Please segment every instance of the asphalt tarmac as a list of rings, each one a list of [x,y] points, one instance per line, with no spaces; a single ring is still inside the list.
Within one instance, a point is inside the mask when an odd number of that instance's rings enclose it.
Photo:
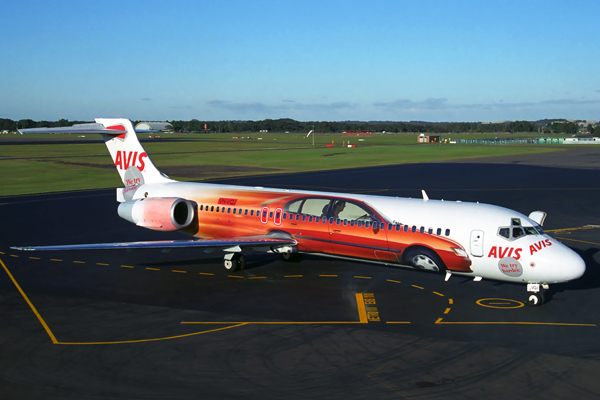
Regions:
[[[0,261],[0,399],[211,399],[232,398],[259,399],[488,398],[599,398],[600,342],[598,338],[600,295],[600,238],[598,204],[600,170],[588,162],[565,164],[567,153],[558,159],[530,158],[436,164],[420,164],[223,180],[217,182],[254,186],[364,193],[391,196],[420,197],[423,188],[431,198],[492,203],[528,214],[537,209],[549,213],[544,228],[580,254],[588,268],[581,280],[549,287],[543,307],[524,307],[525,286],[484,280],[477,282],[455,276],[445,283],[443,275],[326,258],[306,257],[299,263],[283,263],[276,255],[248,254],[246,270],[230,274],[222,268],[222,254],[185,249],[164,253],[159,250],[42,252],[16,252],[9,246],[84,243],[185,238],[181,234],[150,232],[118,218],[114,189],[0,198]]]

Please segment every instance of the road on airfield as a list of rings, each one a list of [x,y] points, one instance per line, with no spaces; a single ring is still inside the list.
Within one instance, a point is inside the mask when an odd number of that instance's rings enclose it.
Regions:
[[[599,260],[600,216],[596,207],[600,192],[600,153],[594,148],[580,146],[561,154],[491,159],[486,162],[467,161],[438,164],[418,164],[221,180],[217,183],[418,197],[424,188],[432,199],[476,201],[501,205],[526,214],[538,209],[549,213],[544,228],[580,254],[588,267],[583,279],[550,287],[546,304],[538,309],[522,306],[526,292],[524,286],[490,281],[474,282],[457,276],[444,283],[443,275],[309,256],[300,263],[284,263],[275,255],[248,254],[246,270],[230,274],[222,268],[222,254],[184,250],[165,253],[156,250],[44,252],[27,253],[10,250],[9,246],[177,239],[184,236],[147,231],[118,218],[114,189],[1,198],[0,262],[0,398],[78,399],[83,398],[348,398],[441,398],[454,397],[503,399],[508,397],[597,398],[600,392],[597,374],[600,359],[599,328],[600,284]]]

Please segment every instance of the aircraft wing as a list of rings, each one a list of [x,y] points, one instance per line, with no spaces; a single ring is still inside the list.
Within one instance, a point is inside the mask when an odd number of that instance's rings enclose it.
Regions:
[[[124,249],[153,248],[161,249],[174,248],[205,248],[222,249],[237,252],[244,248],[270,247],[288,245],[294,245],[297,243],[294,239],[276,238],[269,236],[258,236],[235,239],[221,239],[217,240],[211,239],[182,240],[160,241],[149,241],[131,242],[109,243],[86,244],[64,245],[38,246],[16,247],[10,247],[14,250],[29,251],[62,250],[91,250]]]

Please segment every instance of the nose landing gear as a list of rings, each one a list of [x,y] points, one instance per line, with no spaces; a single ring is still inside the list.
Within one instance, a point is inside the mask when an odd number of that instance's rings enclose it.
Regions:
[[[527,305],[532,306],[541,306],[544,302],[544,296],[540,289],[540,285],[543,289],[547,289],[550,287],[546,284],[530,283],[527,286],[527,291],[530,292],[528,296]]]

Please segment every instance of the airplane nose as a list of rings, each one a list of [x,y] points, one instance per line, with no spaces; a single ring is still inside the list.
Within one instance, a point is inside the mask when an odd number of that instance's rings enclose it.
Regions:
[[[584,260],[576,253],[569,249],[569,254],[565,254],[562,260],[561,267],[561,274],[564,281],[568,281],[580,278],[585,273],[586,267]]]

